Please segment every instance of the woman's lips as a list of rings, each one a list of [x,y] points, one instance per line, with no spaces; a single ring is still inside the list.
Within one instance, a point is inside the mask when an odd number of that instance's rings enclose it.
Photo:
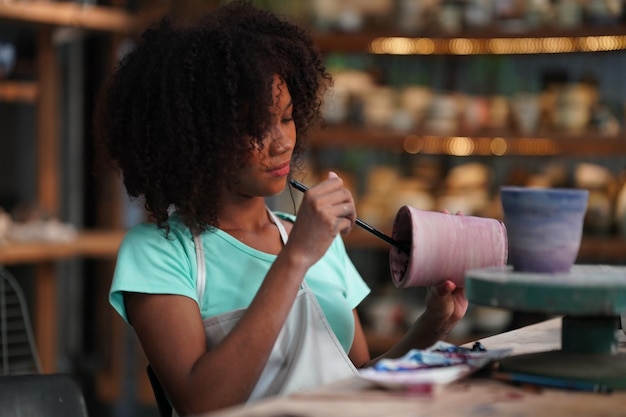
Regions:
[[[290,166],[289,162],[287,162],[269,170],[267,171],[272,175],[278,177],[286,176],[289,174],[290,170]]]

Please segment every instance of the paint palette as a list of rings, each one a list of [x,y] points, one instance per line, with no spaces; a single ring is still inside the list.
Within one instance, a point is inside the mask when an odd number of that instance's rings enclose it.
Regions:
[[[422,350],[412,349],[400,358],[383,358],[373,366],[359,370],[359,376],[382,387],[393,389],[399,389],[431,393],[439,386],[444,385],[465,377],[484,367],[491,362],[502,359],[511,353],[512,349],[487,349],[479,343],[475,343],[472,348],[457,346],[443,341],[439,341],[430,347]]]
[[[618,333],[619,316],[626,311],[626,267],[609,265],[574,265],[568,273],[531,273],[515,271],[509,266],[471,270],[467,272],[465,281],[467,298],[473,303],[523,312],[545,313],[551,315],[562,315],[561,349],[507,357],[500,362],[503,370],[599,384],[610,389],[626,389],[626,353],[618,353]]]

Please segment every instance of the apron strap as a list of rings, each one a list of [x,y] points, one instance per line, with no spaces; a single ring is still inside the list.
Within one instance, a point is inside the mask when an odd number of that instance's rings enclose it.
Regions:
[[[195,247],[197,269],[196,284],[197,297],[200,311],[202,307],[202,302],[205,289],[206,281],[206,270],[204,253],[201,236],[195,234],[193,238]]]
[[[277,227],[281,236],[282,241],[284,246],[286,244],[288,239],[288,235],[284,226],[279,218],[268,208],[267,209],[270,218],[274,223]],[[307,288],[306,279],[303,279],[301,286],[301,288]]]
[[[285,245],[286,244],[288,239],[288,235],[284,226],[278,217],[267,207],[267,209],[270,219],[277,227],[279,231],[283,245]]]

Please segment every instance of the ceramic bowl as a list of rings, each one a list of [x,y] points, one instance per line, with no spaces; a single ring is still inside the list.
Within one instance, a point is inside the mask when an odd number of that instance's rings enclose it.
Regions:
[[[569,272],[577,257],[581,242],[584,219],[588,202],[589,191],[581,189],[514,187],[501,187],[501,200],[507,233],[509,262],[516,271],[547,273]]]

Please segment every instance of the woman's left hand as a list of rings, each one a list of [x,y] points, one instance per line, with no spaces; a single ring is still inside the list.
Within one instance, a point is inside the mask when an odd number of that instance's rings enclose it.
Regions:
[[[424,314],[430,324],[438,335],[439,340],[445,339],[455,326],[464,316],[468,307],[468,301],[465,295],[464,288],[460,288],[449,279],[436,286],[429,287],[426,299],[426,310]]]
[[[459,288],[454,282],[447,280],[436,286],[429,287],[426,302],[426,314],[435,331],[440,334],[439,340],[443,340],[451,332],[454,327],[464,316],[468,307],[468,302],[463,288]],[[449,210],[443,208],[442,213],[447,214],[451,214]],[[465,214],[461,211],[457,211],[455,215],[465,216]]]

